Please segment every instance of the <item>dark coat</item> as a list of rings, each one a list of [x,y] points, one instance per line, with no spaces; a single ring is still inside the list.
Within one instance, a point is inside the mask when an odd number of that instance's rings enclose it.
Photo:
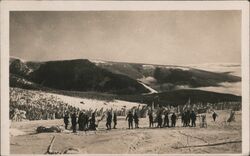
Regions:
[[[111,123],[112,121],[112,114],[110,113],[108,113],[107,119],[107,123]]]
[[[150,122],[153,122],[153,115],[151,114],[149,114],[149,118]]]
[[[171,119],[171,121],[176,121],[177,116],[174,114],[172,114]]]
[[[71,121],[72,125],[76,125],[77,123],[77,117],[75,113],[73,113],[71,117]]]
[[[114,123],[118,122],[117,121],[117,116],[115,112],[113,118]]]
[[[132,122],[133,121],[133,117],[132,113],[129,113],[126,118],[127,121],[127,118],[129,122]]]
[[[194,121],[196,120],[196,115],[193,111],[190,115],[191,120],[195,120]]]
[[[134,118],[135,123],[138,123],[139,121],[139,119],[136,113],[135,113],[133,118]]]
[[[67,124],[69,123],[69,117],[70,116],[66,115],[64,117],[64,123]]]

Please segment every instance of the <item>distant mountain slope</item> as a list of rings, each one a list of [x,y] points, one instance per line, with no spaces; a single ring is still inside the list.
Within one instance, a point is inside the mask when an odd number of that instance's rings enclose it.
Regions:
[[[165,105],[164,103],[173,104],[173,105],[184,104],[190,99],[192,103],[196,103],[201,102],[208,103],[206,102],[213,103],[223,102],[234,101],[241,101],[241,96],[236,96],[231,94],[227,94],[212,92],[199,90],[189,89],[185,89],[181,90],[177,90],[168,92],[165,92],[157,94],[158,98],[159,98],[159,102]],[[152,94],[151,96],[153,96]]]
[[[159,93],[152,94],[146,95],[134,95],[122,96],[118,97],[122,100],[125,100],[133,102],[140,102],[148,104],[152,104],[153,100],[155,104],[159,104],[163,106],[171,105],[174,106],[181,105],[185,105],[190,98],[192,104],[193,103],[204,103],[204,104],[208,103],[229,102],[233,101],[237,102],[241,102],[241,96],[235,96],[237,95],[219,93],[208,91],[199,90],[193,89],[183,89],[179,90],[176,90]]]
[[[26,89],[37,90],[52,91],[53,89],[48,88],[28,80],[23,77],[19,76],[15,74],[11,74],[10,72],[9,83],[10,81],[10,87],[14,87]]]
[[[139,79],[143,77],[144,76],[143,69],[143,65],[141,64],[128,63],[116,62],[103,62],[93,61],[96,65],[104,69],[106,69],[114,73],[126,75],[134,79]]]
[[[108,70],[112,72],[121,74],[126,75],[132,78],[137,79],[148,85],[154,89],[161,92],[183,88],[194,88],[201,87],[216,86],[220,86],[220,83],[229,82],[240,82],[241,78],[237,76],[229,74],[231,72],[214,72],[197,69],[191,67],[164,65],[143,64],[127,63],[116,62],[98,61],[93,61],[96,65],[100,67]]]
[[[236,82],[241,81],[241,78],[236,76],[230,75],[227,73],[218,73],[201,70],[195,69],[184,70],[180,69],[167,68],[156,68],[154,73],[154,77],[157,81],[157,82],[161,84],[164,83],[170,83],[176,85],[187,85],[191,87],[213,86],[217,86],[222,82]]]
[[[9,69],[11,74],[15,74],[23,77],[27,77],[28,75],[31,71],[25,63],[18,59],[10,59],[10,64]]]
[[[24,61],[18,58],[10,58],[10,73],[27,80],[35,84],[40,86],[63,90],[84,91],[92,91],[122,94],[147,93],[148,89],[138,82],[138,80],[155,90],[159,92],[162,92],[181,89],[193,88],[216,87],[221,87],[221,85],[230,83],[241,82],[241,78],[230,74],[230,72],[217,72],[207,71],[190,67],[166,65],[140,64],[134,63],[118,62],[87,60],[80,59],[78,60],[51,61],[47,62],[38,62]],[[15,81],[10,82],[14,83]]]
[[[206,63],[202,64],[191,64],[188,66],[196,69],[198,69],[214,72],[228,72],[230,75],[239,76],[240,78],[241,74],[241,64],[239,63]]]
[[[134,102],[150,104],[154,101],[162,105],[184,105],[190,97],[191,102],[207,102],[214,103],[222,101],[241,101],[241,96],[237,96],[230,94],[217,93],[209,91],[196,90],[192,89],[186,89],[172,90],[159,93],[149,94],[140,94],[143,93],[150,92],[146,88],[137,81],[124,75],[114,73],[97,65],[87,60],[68,60],[64,61],[34,62],[30,63],[19,59],[12,59],[10,63],[10,86],[15,87],[36,90],[42,90],[46,92],[78,97],[86,98],[104,99],[108,100],[113,99],[117,99]],[[186,68],[170,66],[160,66],[131,64],[125,67],[137,69],[131,72],[137,71],[143,75],[145,71],[151,71],[146,74],[150,75],[155,74],[156,70],[160,70],[161,74],[159,75],[163,77],[162,84],[165,81],[164,76],[168,79],[168,82],[178,85],[178,83],[182,84],[185,82],[192,82],[195,76],[200,81],[202,85],[208,84],[209,85],[213,85],[221,81],[239,81],[241,78],[229,75],[226,73],[207,72],[207,71],[190,68]],[[156,75],[152,75],[157,77],[153,79],[159,79]],[[118,66],[122,67],[122,63]]]
[[[25,79],[35,84],[45,87],[63,90],[78,91],[90,91],[105,92],[117,94],[137,94],[146,93],[150,91],[135,80],[124,75],[116,74],[96,66],[96,65],[87,60],[80,59],[78,60],[52,61],[40,63],[39,64],[33,63],[23,62],[17,59],[10,64],[10,73],[15,75],[9,75],[11,76],[10,80],[12,87],[15,80],[13,76]],[[15,84],[20,84],[20,80],[19,83]]]

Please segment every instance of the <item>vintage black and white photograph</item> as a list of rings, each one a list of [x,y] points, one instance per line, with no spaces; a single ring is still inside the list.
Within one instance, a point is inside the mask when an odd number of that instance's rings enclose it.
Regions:
[[[9,132],[10,154],[238,154],[242,153],[242,47],[241,33],[242,29],[242,10],[120,10],[84,10],[82,11],[10,11],[9,16]]]

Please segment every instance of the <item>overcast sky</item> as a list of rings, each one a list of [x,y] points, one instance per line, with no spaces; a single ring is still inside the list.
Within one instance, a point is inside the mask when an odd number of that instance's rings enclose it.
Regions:
[[[26,60],[38,60],[42,61],[46,60],[71,59],[79,58],[96,59],[115,61],[148,63],[159,64],[189,64],[212,63],[223,63],[227,62],[238,63],[241,61],[241,11],[140,11],[100,11],[64,12],[37,12],[11,12],[10,17],[10,55],[22,58]]]

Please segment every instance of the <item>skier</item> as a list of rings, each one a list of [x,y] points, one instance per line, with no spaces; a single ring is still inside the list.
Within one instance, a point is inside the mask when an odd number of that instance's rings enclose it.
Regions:
[[[107,130],[111,130],[112,116],[111,112],[108,112],[107,116],[107,120],[106,124]]]
[[[69,117],[67,112],[64,117],[65,130],[66,129],[67,129],[69,122]]]
[[[76,113],[73,113],[71,117],[71,121],[72,125],[73,133],[76,133],[77,119]]]
[[[164,127],[169,127],[169,123],[168,112],[165,112],[164,123]]]
[[[115,111],[114,114],[113,120],[114,124],[113,129],[116,129],[117,121],[117,116]]]
[[[185,113],[184,111],[181,115],[181,120],[183,128],[184,127],[186,126],[186,122]]]
[[[148,116],[149,114],[149,127],[154,127],[153,119],[153,115],[152,112],[149,112]]]
[[[175,127],[176,125],[176,121],[177,117],[174,112],[171,117],[171,127]]]
[[[129,129],[132,128],[133,130],[133,116],[131,111],[129,111],[128,116],[127,114],[126,121],[128,118],[128,125]]]
[[[214,112],[212,115],[212,116],[215,123],[216,118],[218,115]]]
[[[158,123],[157,127],[161,128],[162,126],[162,116],[161,112],[160,112],[157,117],[157,123]]]
[[[196,115],[194,111],[192,111],[190,115],[191,120],[192,124],[191,122],[191,127],[196,127]]]
[[[80,112],[78,118],[79,130],[82,131],[83,129],[83,114],[84,113]]]
[[[92,113],[92,117],[91,117],[89,126],[89,130],[96,130],[97,125],[96,124],[95,113],[96,112]]]
[[[135,112],[133,117],[134,119],[135,124],[135,128],[139,128],[139,119],[137,113]]]

